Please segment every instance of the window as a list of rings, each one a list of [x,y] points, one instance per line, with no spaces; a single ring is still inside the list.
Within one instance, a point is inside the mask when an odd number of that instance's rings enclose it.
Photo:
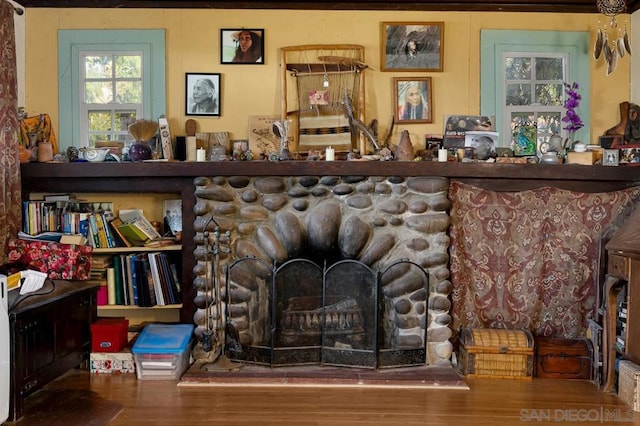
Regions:
[[[143,115],[142,82],[142,52],[80,52],[81,86],[79,104],[80,108],[81,140],[87,140],[90,146],[95,146],[95,142],[100,140],[121,141],[126,141],[131,139],[127,131],[128,125]]]
[[[563,105],[565,96],[563,82],[578,82],[581,87],[581,93],[584,100],[588,100],[589,80],[589,60],[588,49],[584,47],[589,43],[589,34],[585,32],[517,31],[488,30],[481,33],[481,115],[495,116],[496,128],[500,133],[500,147],[511,147],[511,135],[516,125],[527,122],[537,125],[538,143],[547,140],[555,131],[566,137],[561,119],[565,112]],[[585,102],[580,105],[579,112],[585,123],[589,122],[589,107]]]
[[[60,30],[58,39],[59,73],[60,148],[92,146],[99,140],[112,140],[125,141],[130,139],[127,129],[128,123],[143,118],[155,120],[165,112],[165,46],[163,30]]]

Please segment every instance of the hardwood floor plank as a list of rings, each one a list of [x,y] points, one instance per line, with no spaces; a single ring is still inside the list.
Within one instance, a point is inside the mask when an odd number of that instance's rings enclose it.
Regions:
[[[122,411],[106,424],[110,426],[153,425],[181,426],[186,425],[329,425],[333,426],[396,425],[521,425],[525,423],[582,425],[593,422],[624,424],[640,424],[640,413],[634,413],[614,394],[601,392],[593,383],[586,381],[543,379],[524,380],[466,379],[471,390],[427,389],[399,389],[304,387],[181,387],[174,381],[137,380],[135,375],[92,375],[82,370],[74,370],[46,386],[44,390],[85,390],[102,399],[122,406]],[[95,405],[95,418],[99,418],[100,405]],[[77,426],[89,424],[84,416]],[[20,421],[16,426],[27,426]],[[66,426],[75,426],[72,420]]]

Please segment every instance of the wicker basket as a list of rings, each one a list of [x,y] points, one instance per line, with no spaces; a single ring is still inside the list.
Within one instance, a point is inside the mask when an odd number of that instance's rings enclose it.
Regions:
[[[462,328],[460,336],[460,349],[458,366],[462,374],[468,377],[505,378],[531,379],[533,375],[534,340],[530,332],[526,330],[507,330]]]
[[[619,363],[618,390],[618,397],[621,399],[635,411],[640,411],[640,401],[638,396],[640,377],[640,366],[628,360],[621,360]]]

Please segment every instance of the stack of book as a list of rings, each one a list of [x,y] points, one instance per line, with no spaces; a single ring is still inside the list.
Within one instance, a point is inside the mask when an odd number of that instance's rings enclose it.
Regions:
[[[114,218],[111,222],[112,226],[116,231],[119,237],[126,246],[146,246],[158,241],[162,240],[162,236],[158,232],[144,215],[142,210],[120,210],[118,218]]]

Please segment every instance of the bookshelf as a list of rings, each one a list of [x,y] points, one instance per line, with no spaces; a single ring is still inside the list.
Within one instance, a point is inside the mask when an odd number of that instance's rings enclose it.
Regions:
[[[90,192],[74,192],[68,192],[76,199],[88,204],[97,203],[109,205],[116,217],[121,210],[129,210],[138,209],[143,211],[146,218],[150,221],[163,223],[166,202],[180,199],[180,194],[167,192],[153,193]],[[167,300],[166,304],[150,306],[138,306],[133,304],[133,295],[129,304],[114,304],[98,305],[97,310],[98,317],[126,317],[129,321],[130,329],[134,331],[140,329],[145,323],[154,322],[180,323],[182,316],[183,303],[171,303]],[[184,284],[190,277],[184,275],[184,268],[182,268],[182,244],[173,244],[166,245],[138,246],[127,247],[123,246],[113,247],[93,247],[93,257],[104,256],[110,260],[110,268],[115,268],[113,258],[121,255],[134,256],[144,253],[148,258],[152,254],[161,253],[171,257],[171,263],[178,265],[178,274],[182,276],[179,285],[184,289]],[[30,192],[24,201],[30,201],[43,200],[50,192]],[[105,286],[107,283],[107,278],[101,276],[90,280]],[[62,191],[56,190],[58,194]]]

